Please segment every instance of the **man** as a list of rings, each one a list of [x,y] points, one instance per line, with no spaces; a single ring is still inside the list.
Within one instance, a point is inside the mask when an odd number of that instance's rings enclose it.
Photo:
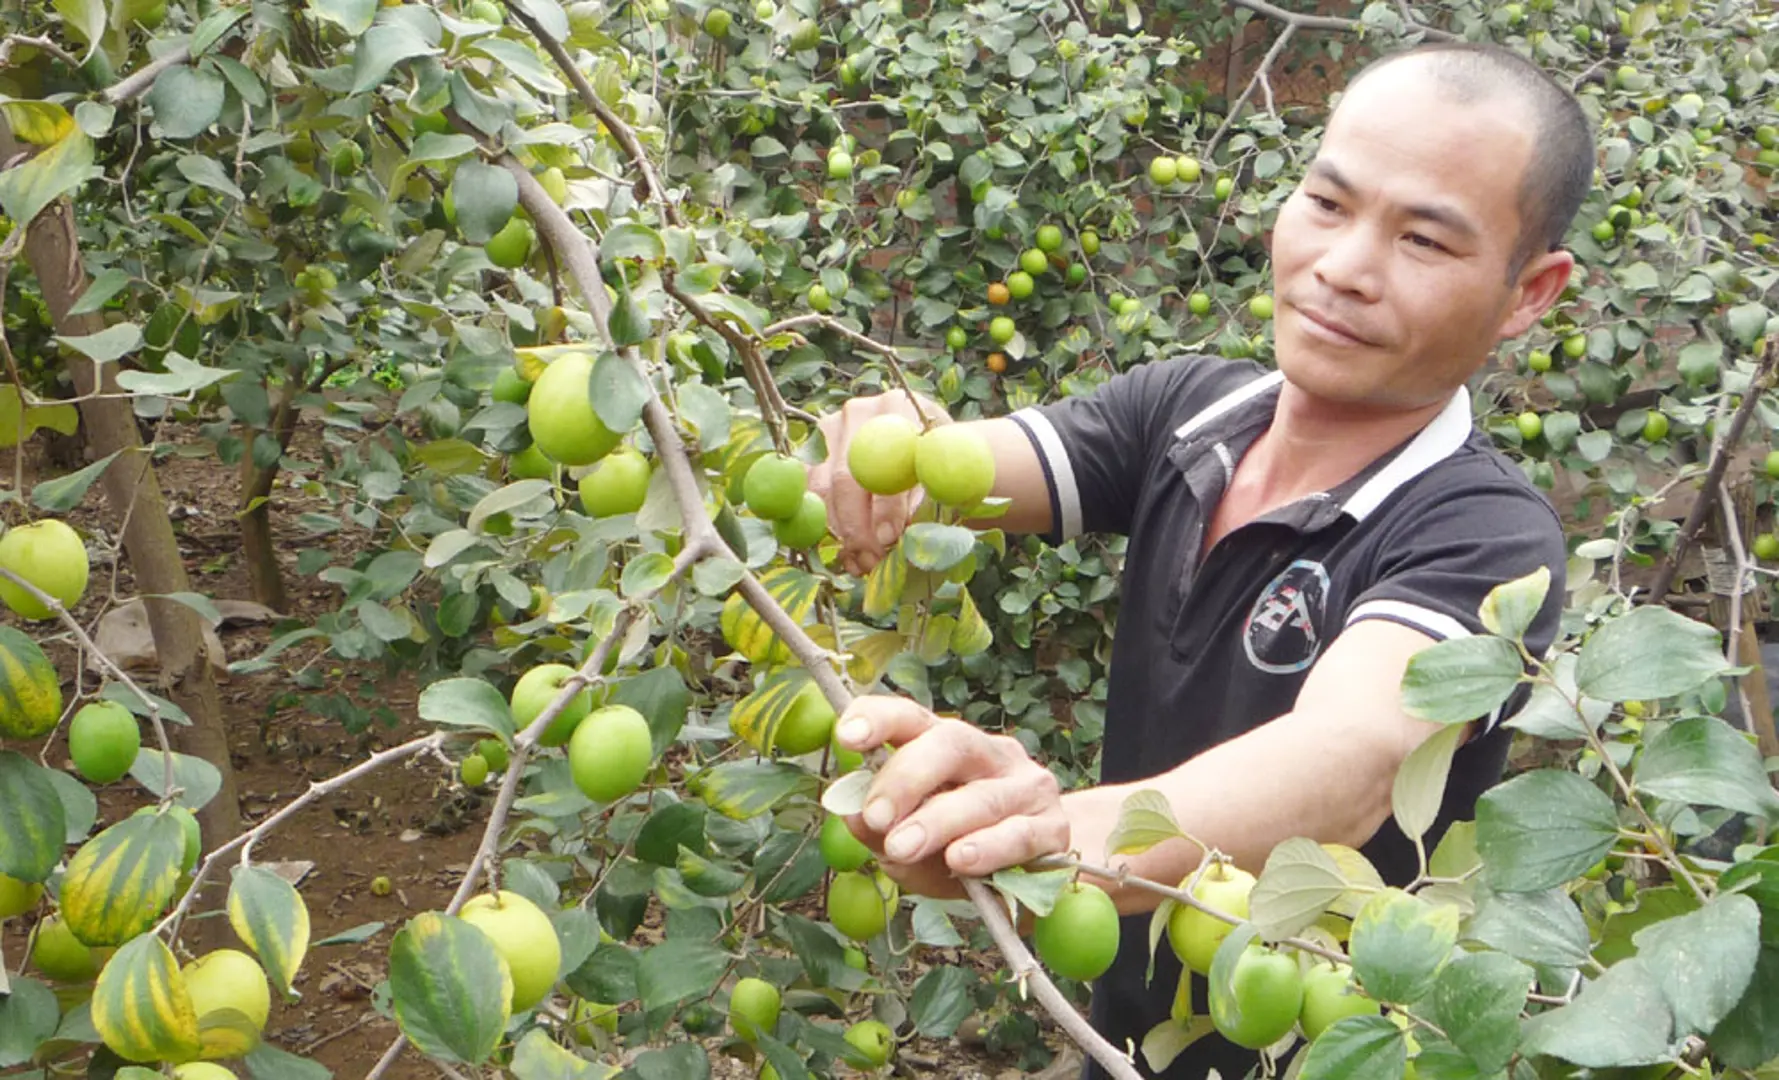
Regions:
[[[1300,186],[1281,208],[1273,235],[1277,374],[1250,362],[1198,356],[1145,365],[1114,378],[1091,395],[977,424],[996,452],[996,493],[1012,500],[1005,528],[1063,537],[1094,531],[1128,534],[1099,787],[1067,794],[1015,743],[893,697],[862,698],[843,718],[838,737],[852,749],[899,746],[875,779],[853,831],[882,854],[884,869],[912,893],[959,896],[955,875],[980,875],[1066,849],[1165,882],[1180,882],[1200,861],[1198,848],[1178,839],[1131,858],[1108,858],[1104,846],[1127,794],[1146,787],[1164,792],[1185,829],[1257,874],[1274,845],[1295,835],[1359,847],[1394,884],[1415,876],[1415,852],[1390,819],[1392,779],[1406,755],[1437,729],[1402,712],[1398,689],[1410,656],[1440,640],[1483,632],[1476,611],[1491,587],[1546,566],[1553,586],[1526,644],[1539,654],[1556,636],[1566,555],[1560,522],[1540,493],[1475,428],[1467,384],[1501,341],[1524,334],[1562,293],[1574,261],[1559,245],[1592,180],[1591,128],[1573,97],[1527,62],[1494,46],[1454,45],[1419,48],[1375,63],[1350,85]],[[1104,882],[1125,916],[1119,959],[1094,989],[1093,1023],[1121,1050],[1166,1017],[1180,966],[1164,945],[1146,983],[1148,892]],[[873,414],[913,411],[903,394],[853,401],[825,424],[831,456],[816,474],[854,572],[873,565],[906,524],[909,499],[871,499],[843,470],[849,434]],[[1472,814],[1475,798],[1500,777],[1509,738],[1494,716],[1469,724],[1436,831]],[[1212,1035],[1191,1047],[1162,1075],[1241,1077],[1257,1058]]]

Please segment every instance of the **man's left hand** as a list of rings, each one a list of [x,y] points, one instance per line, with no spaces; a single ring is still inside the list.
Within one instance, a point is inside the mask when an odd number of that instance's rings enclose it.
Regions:
[[[857,698],[841,718],[836,734],[841,747],[862,752],[887,744],[897,748],[874,776],[861,814],[847,819],[854,834],[878,855],[884,872],[908,892],[947,899],[963,895],[956,876],[982,876],[1069,848],[1070,827],[1061,805],[1060,786],[1049,770],[1036,763],[1016,739],[984,731],[964,721],[940,717],[907,699],[885,695]]]

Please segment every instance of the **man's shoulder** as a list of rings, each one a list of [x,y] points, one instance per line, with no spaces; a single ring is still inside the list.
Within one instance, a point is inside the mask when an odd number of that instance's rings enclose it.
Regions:
[[[1115,377],[1152,404],[1161,408],[1176,426],[1188,422],[1199,413],[1260,380],[1268,378],[1269,370],[1253,360],[1228,358],[1212,353],[1182,352],[1132,367]]]
[[[1432,504],[1461,515],[1474,515],[1480,523],[1499,519],[1504,512],[1512,514],[1516,528],[1534,527],[1560,537],[1563,532],[1562,520],[1546,492],[1539,488],[1513,460],[1495,446],[1488,433],[1473,427],[1462,446],[1403,487],[1387,512],[1389,517],[1414,519]]]

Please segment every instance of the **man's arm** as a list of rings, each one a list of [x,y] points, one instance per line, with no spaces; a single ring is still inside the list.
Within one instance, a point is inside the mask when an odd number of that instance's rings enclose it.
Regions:
[[[867,421],[880,415],[898,415],[918,423],[918,415],[907,393],[895,391],[849,401],[842,409],[823,418],[821,425],[829,457],[810,471],[810,487],[828,503],[831,530],[842,543],[842,561],[849,573],[867,573],[881,560],[907,527],[920,490],[893,496],[876,496],[860,487],[846,466],[847,454],[857,430]],[[982,526],[999,527],[1015,533],[1047,533],[1052,519],[1049,492],[1039,456],[1019,424],[1004,418],[965,422],[983,435],[993,451],[997,471],[992,495],[1011,500],[1008,513]],[[937,403],[921,397],[919,410],[936,423],[952,423]]]
[[[874,779],[863,816],[851,820],[855,833],[883,856],[884,869],[911,891],[956,896],[951,874],[982,876],[1044,855],[1074,849],[1088,862],[1128,866],[1138,876],[1173,884],[1188,876],[1201,858],[1197,849],[1183,840],[1169,841],[1137,856],[1106,857],[1105,846],[1127,794],[1146,787],[1163,792],[1185,830],[1257,873],[1274,845],[1296,836],[1360,847],[1390,818],[1393,781],[1404,758],[1439,727],[1407,716],[1400,707],[1400,684],[1410,656],[1434,643],[1432,637],[1400,624],[1366,620],[1341,633],[1307,678],[1292,712],[1154,778],[1059,796],[1054,779],[1010,738],[989,735],[962,721],[940,720],[902,698],[862,698],[849,710],[839,738],[847,747],[866,750],[888,740],[900,746]],[[1154,909],[1160,899],[1151,892],[1104,883],[1124,913]]]
[[[1071,830],[1071,845],[1085,861],[1129,869],[1135,875],[1173,885],[1188,876],[1202,858],[1197,846],[1181,839],[1167,842],[1134,856],[1107,856],[1105,843],[1117,824],[1122,802],[1132,792],[1150,787],[1166,796],[1183,828],[1257,875],[1275,845],[1294,836],[1359,848],[1391,817],[1393,780],[1406,756],[1442,726],[1409,717],[1401,708],[1400,684],[1410,658],[1434,640],[1404,625],[1374,620],[1358,623],[1339,636],[1308,676],[1291,713],[1216,747],[1151,780],[1096,788],[1064,795],[1061,802]],[[1152,910],[1160,900],[1152,892],[1102,882],[1124,913]]]

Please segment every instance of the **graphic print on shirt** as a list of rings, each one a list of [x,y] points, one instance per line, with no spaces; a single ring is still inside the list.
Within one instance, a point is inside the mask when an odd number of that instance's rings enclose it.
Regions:
[[[1248,615],[1243,627],[1244,647],[1248,659],[1257,669],[1270,674],[1288,675],[1304,671],[1316,660],[1322,646],[1321,626],[1329,585],[1328,571],[1320,562],[1301,559],[1294,562],[1272,580],[1262,592]]]

